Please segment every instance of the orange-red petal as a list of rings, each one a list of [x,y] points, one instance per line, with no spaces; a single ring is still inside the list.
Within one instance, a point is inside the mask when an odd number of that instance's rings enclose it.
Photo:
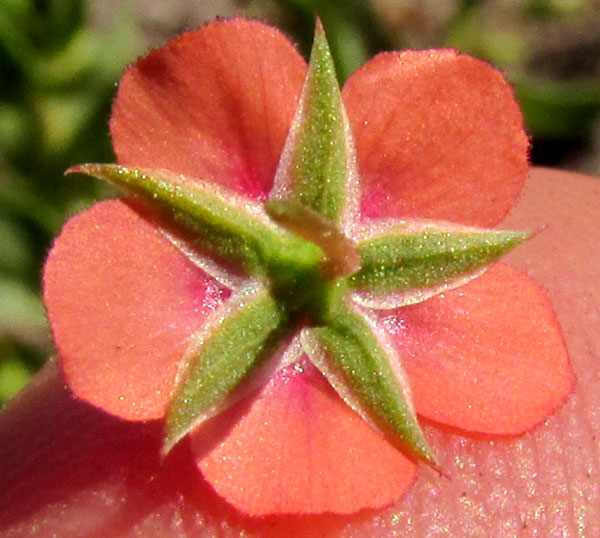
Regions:
[[[277,513],[295,513],[302,514],[328,512],[348,514],[367,507],[379,507],[393,502],[408,488],[414,477],[415,465],[373,430],[340,399],[320,373],[307,362],[300,362],[281,371],[271,380],[254,400],[246,400],[192,435],[193,449],[199,459],[198,466],[218,493],[244,513],[254,516]]]
[[[109,412],[130,420],[143,420],[163,417],[179,361],[185,350],[190,336],[201,326],[205,318],[220,302],[225,291],[200,269],[192,264],[164,237],[156,226],[141,217],[121,201],[107,201],[99,204],[68,221],[50,253],[44,271],[45,301],[65,377],[70,387],[77,396]]]
[[[572,389],[573,378],[561,333],[550,304],[543,291],[529,277],[506,265],[497,264],[480,277],[463,286],[416,305],[381,314],[382,321],[392,335],[402,357],[409,378],[417,412],[424,417],[470,431],[497,434],[518,434],[530,429],[552,414],[564,401]]]
[[[114,149],[121,164],[152,169],[165,169],[190,176],[213,180],[253,197],[263,196],[270,190],[282,147],[296,107],[306,71],[306,64],[294,47],[280,32],[260,22],[233,19],[214,22],[197,31],[183,34],[130,67],[122,78],[114,105],[110,124]]]
[[[367,216],[390,217],[423,217],[489,227],[501,221],[517,198],[526,177],[528,140],[523,130],[521,115],[510,88],[500,73],[485,63],[451,50],[411,51],[380,54],[357,71],[348,81],[342,92],[356,143],[363,196],[363,211]]]

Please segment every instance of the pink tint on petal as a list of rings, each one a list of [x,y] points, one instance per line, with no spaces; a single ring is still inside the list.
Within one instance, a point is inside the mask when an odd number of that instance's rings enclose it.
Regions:
[[[371,217],[429,218],[489,227],[501,221],[514,203],[526,179],[528,140],[523,128],[521,115],[512,90],[500,73],[485,63],[451,50],[409,51],[380,54],[357,71],[344,86],[343,95],[356,143],[363,196],[362,208],[365,215]]]
[[[517,434],[529,430],[551,415],[565,400],[573,388],[573,376],[560,330],[550,303],[541,288],[525,275],[506,265],[496,264],[480,277],[465,285],[418,304],[387,312],[378,312],[382,323],[395,341],[410,381],[415,406],[420,415],[439,422],[470,431],[494,434]]]
[[[122,78],[114,105],[110,124],[114,147],[119,163],[124,165],[166,170],[217,182],[252,197],[264,197],[270,190],[281,151],[296,107],[306,71],[306,64],[294,47],[280,32],[260,22],[233,19],[212,23],[196,31],[183,34],[131,66]]]
[[[178,364],[188,344],[189,337],[201,326],[205,318],[226,296],[226,291],[200,269],[188,261],[164,236],[158,228],[120,201],[107,201],[69,220],[52,248],[44,270],[45,302],[65,377],[75,395],[111,413],[129,420],[148,420],[162,417],[166,408]]]
[[[373,430],[339,398],[325,379],[308,361],[302,361],[279,372],[253,400],[247,399],[192,434],[192,449],[197,455],[199,468],[218,493],[244,513],[255,516],[281,513],[304,514],[328,512],[347,514],[364,508],[384,506],[399,498],[412,482],[415,474],[415,465]]]

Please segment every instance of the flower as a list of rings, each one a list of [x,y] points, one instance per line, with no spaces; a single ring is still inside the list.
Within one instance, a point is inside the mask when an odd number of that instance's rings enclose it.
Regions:
[[[46,305],[65,377],[76,396],[127,420],[163,419],[167,414],[165,452],[187,434],[199,469],[220,495],[247,514],[349,512],[391,503],[410,485],[415,473],[414,457],[434,460],[415,418],[413,406],[422,418],[468,431],[518,435],[550,416],[571,391],[572,377],[560,332],[545,294],[526,276],[500,263],[479,276],[479,270],[525,237],[517,232],[485,232],[472,226],[492,226],[503,218],[518,195],[527,171],[527,141],[511,90],[497,72],[482,62],[446,50],[381,54],[351,77],[338,100],[324,35],[318,28],[309,71],[291,44],[275,30],[260,23],[233,18],[181,36],[129,68],[121,82],[111,118],[111,134],[120,166],[83,165],[74,169],[111,180],[133,196],[123,201],[103,202],[68,222],[50,253],[44,274]]]

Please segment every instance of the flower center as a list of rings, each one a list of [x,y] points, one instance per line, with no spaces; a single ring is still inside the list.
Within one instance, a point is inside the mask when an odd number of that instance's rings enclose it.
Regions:
[[[273,220],[293,233],[319,246],[325,254],[326,258],[323,267],[323,272],[328,279],[334,279],[352,274],[358,271],[361,266],[361,260],[354,243],[339,230],[332,221],[310,207],[297,201],[280,199],[268,201],[265,205],[265,210]]]
[[[361,261],[355,245],[328,219],[308,206],[297,201],[280,199],[267,202],[265,208],[270,217],[278,224],[295,234],[319,246],[326,256],[318,269],[297,273],[291,286],[289,282],[283,285],[275,285],[277,293],[292,311],[301,311],[308,314],[314,324],[323,324],[332,317],[341,301],[347,287],[344,277],[354,273],[360,269]]]

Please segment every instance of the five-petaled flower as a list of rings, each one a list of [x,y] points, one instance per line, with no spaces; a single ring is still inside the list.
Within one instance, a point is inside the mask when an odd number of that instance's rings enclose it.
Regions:
[[[570,393],[572,377],[559,329],[544,293],[529,278],[506,265],[490,263],[527,237],[521,232],[487,231],[474,226],[494,226],[505,216],[518,195],[527,173],[527,140],[511,90],[500,74],[484,63],[448,50],[381,54],[352,76],[340,94],[324,34],[318,25],[309,69],[291,44],[277,31],[261,23],[237,19],[214,23],[176,39],[130,67],[121,81],[110,124],[118,165],[82,165],[73,169],[110,180],[125,190],[129,198],[100,203],[67,223],[49,255],[44,275],[46,305],[65,378],[76,396],[127,420],[165,419],[165,454],[185,436],[202,475],[231,503],[247,514],[349,512],[391,503],[412,483],[418,458],[435,461],[415,416],[466,431],[498,435],[524,433],[549,416]]]

